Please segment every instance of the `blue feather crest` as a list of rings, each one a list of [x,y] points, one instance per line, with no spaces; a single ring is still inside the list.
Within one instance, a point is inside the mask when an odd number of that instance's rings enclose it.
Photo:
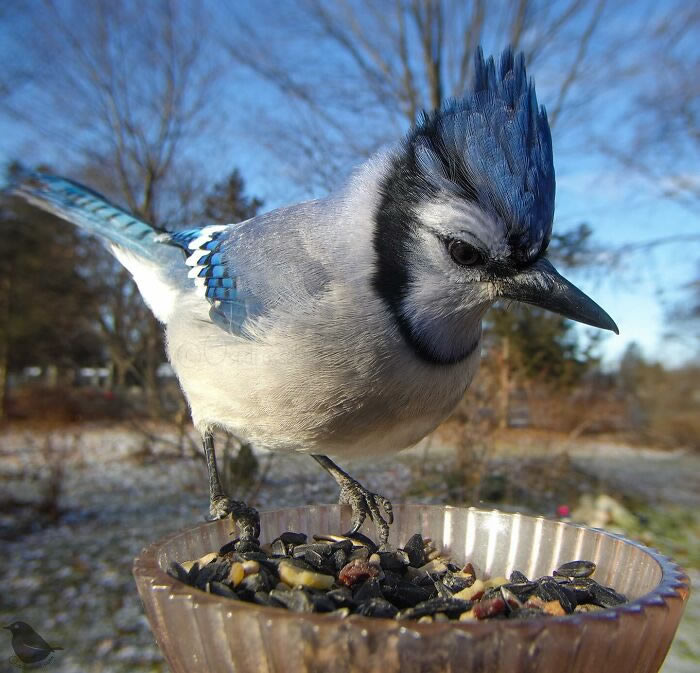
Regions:
[[[545,249],[551,235],[554,208],[555,180],[550,129],[545,109],[538,104],[533,80],[528,80],[522,52],[515,57],[510,49],[503,51],[498,68],[492,56],[486,61],[480,47],[475,55],[475,76],[472,91],[460,100],[450,101],[432,114],[424,114],[407,139],[414,151],[418,168],[426,181],[435,188],[447,191],[476,202],[506,224],[509,243],[517,260],[525,264]]]

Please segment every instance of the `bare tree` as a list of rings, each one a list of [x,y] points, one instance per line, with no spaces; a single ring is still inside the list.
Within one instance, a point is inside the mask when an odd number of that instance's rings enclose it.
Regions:
[[[689,352],[696,362],[700,360],[700,263],[698,263],[695,278],[683,288],[685,296],[668,309],[668,325],[666,337],[679,341],[688,347]]]
[[[220,71],[215,58],[205,51],[208,20],[200,4],[155,0],[149,3],[63,2],[46,1],[29,3],[24,23],[26,60],[33,65],[31,81],[16,95],[9,95],[7,111],[18,121],[61,147],[60,169],[88,182],[146,221],[161,226],[173,220],[179,224],[198,195],[198,181],[187,153],[191,144],[201,143],[216,124],[210,105]],[[150,410],[157,408],[156,372],[164,354],[159,326],[144,305],[128,274],[111,258],[96,251],[89,271],[92,283],[104,286],[104,303],[99,323],[114,366],[117,384],[124,384],[128,374],[143,386]]]
[[[633,86],[634,94],[614,117],[615,134],[599,134],[598,142],[603,151],[617,160],[623,169],[643,178],[654,193],[675,200],[696,215],[700,204],[700,91],[700,50],[697,45],[697,37],[700,32],[700,8],[694,3],[674,2],[663,13],[650,16],[637,33],[633,46],[638,56],[635,62],[627,64],[627,83]]]
[[[175,167],[185,162],[188,145],[203,138],[215,121],[211,113],[212,90],[220,70],[209,54],[205,54],[207,18],[197,4],[183,4],[162,0],[147,3],[71,2],[56,3],[49,0],[34,4],[29,31],[42,37],[26,48],[34,68],[32,84],[20,96],[9,98],[10,109],[18,119],[32,125],[34,130],[60,142],[64,159],[83,166],[91,179],[140,217],[161,225],[177,197]]]
[[[508,44],[523,50],[530,65],[537,63],[538,89],[548,105],[551,123],[558,129],[570,127],[589,110],[600,93],[595,87],[601,78],[600,50],[593,49],[602,27],[620,14],[620,4],[597,0],[569,0],[559,3],[530,0],[511,0],[489,3],[479,0],[467,3],[450,0],[396,0],[387,3],[370,0],[340,0],[331,4],[318,0],[296,0],[264,15],[278,18],[266,21],[263,28],[240,11],[236,21],[244,28],[225,41],[232,56],[281,92],[287,102],[282,116],[263,120],[274,130],[268,135],[269,146],[281,156],[293,157],[296,175],[308,182],[310,175],[317,178],[313,188],[333,186],[349,167],[392,139],[414,121],[419,111],[437,108],[445,98],[461,96],[471,81],[475,48],[481,44],[496,52]],[[306,167],[299,171],[300,160]]]

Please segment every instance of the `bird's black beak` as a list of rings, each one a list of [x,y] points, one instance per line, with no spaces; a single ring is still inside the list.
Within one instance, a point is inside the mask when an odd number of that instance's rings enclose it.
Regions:
[[[515,274],[502,279],[499,284],[499,293],[502,297],[537,306],[562,315],[567,318],[589,325],[619,333],[617,325],[602,308],[565,278],[560,275],[548,260],[541,258],[528,267],[519,271]]]

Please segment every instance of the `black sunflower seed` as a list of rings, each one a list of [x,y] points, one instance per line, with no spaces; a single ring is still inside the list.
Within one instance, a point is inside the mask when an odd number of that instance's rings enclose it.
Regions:
[[[347,587],[344,586],[332,589],[325,595],[329,598],[339,607],[354,607],[356,603],[353,598],[352,591]]]
[[[192,586],[195,586],[195,583],[200,570],[199,563],[195,562],[187,573],[186,583]]]
[[[282,541],[286,545],[290,545],[294,546],[306,543],[307,539],[307,535],[303,533],[299,533],[290,531],[288,531],[281,534],[278,539]]]
[[[397,551],[385,552],[379,551],[380,564],[383,569],[399,573],[404,572],[406,568],[410,563],[408,554],[403,550],[395,550]]]
[[[352,540],[347,539],[332,543],[331,547],[332,553],[339,551],[343,551],[347,555],[351,554],[354,546]]]
[[[572,613],[576,606],[577,602],[574,592],[566,587],[559,584],[552,577],[545,577],[538,580],[534,595],[546,602],[556,600],[560,603],[565,612],[568,614]]]
[[[593,599],[593,585],[597,585],[598,583],[588,578],[578,578],[573,580],[565,585],[568,589],[574,592],[574,595],[578,604],[590,603]]]
[[[173,560],[168,567],[167,572],[169,575],[182,582],[187,582],[188,573],[180,564]]]
[[[396,616],[398,612],[398,608],[384,598],[371,598],[361,603],[356,610],[355,613],[360,615],[376,617],[392,618]]]
[[[320,570],[324,565],[326,558],[322,555],[316,551],[312,549],[307,549],[303,555],[303,559],[312,566],[318,570]],[[297,550],[295,548],[295,555]],[[296,559],[300,557],[295,556]]]
[[[267,571],[262,567],[259,572],[250,575],[243,578],[236,590],[243,591],[254,593],[262,591],[264,592],[268,592],[277,585],[277,580]]]
[[[332,545],[328,543],[312,543],[310,544],[303,544],[295,546],[292,554],[294,558],[303,558],[308,551],[312,552],[321,556],[329,556],[332,552]]]
[[[279,559],[276,565],[283,561],[286,563],[291,564],[301,569],[315,571],[315,568],[303,559],[297,558],[288,558],[286,559]]]
[[[365,547],[354,548],[348,557],[348,562],[356,560],[368,561],[370,554],[369,548]]]
[[[199,570],[195,582],[195,587],[203,589],[208,582],[221,582],[226,579],[227,579],[230,571],[231,565],[227,560],[222,560],[218,561],[213,561]]]
[[[468,601],[452,598],[448,599],[440,598],[435,598],[420,603],[413,607],[402,610],[396,616],[398,620],[409,619],[417,619],[423,616],[432,615],[440,612],[444,613],[449,617],[457,617],[462,613],[468,610],[472,607],[472,603]]]
[[[337,549],[332,555],[333,564],[337,573],[348,563],[348,556],[347,552],[343,549]]]
[[[509,614],[522,608],[522,602],[518,599],[516,595],[511,592],[504,584],[499,589],[501,596],[505,602],[507,610]]]
[[[408,556],[410,565],[416,568],[420,567],[425,564],[426,560],[425,555],[423,538],[420,534],[416,533],[408,540],[403,549]]]
[[[591,586],[591,590],[594,604],[606,608],[611,608],[626,602],[626,598],[612,589],[596,583]]]
[[[313,604],[308,594],[302,590],[294,590],[282,591],[274,589],[268,593],[271,599],[278,601],[290,610],[294,612],[301,612],[306,613],[313,612]]]
[[[443,575],[441,579],[442,583],[453,593],[457,593],[462,590],[471,586],[474,582],[474,578],[456,574],[453,572],[449,571]]]
[[[524,582],[522,583],[510,583],[503,585],[517,597],[520,601],[525,602],[534,592],[538,586],[536,582]]]
[[[537,597],[546,602],[559,599],[560,592],[558,584],[550,577],[543,577],[537,581],[534,593]]]
[[[483,592],[482,601],[489,601],[501,597],[500,587],[489,587]]]
[[[411,580],[414,585],[425,587],[434,587],[434,581],[438,578],[438,574],[425,573],[423,574],[417,575]]]
[[[583,578],[591,576],[596,568],[596,564],[590,561],[580,560],[576,560],[562,565],[554,571],[556,575],[572,578]]]
[[[452,598],[452,593],[448,587],[440,580],[436,580],[433,584],[434,585],[436,597],[443,598],[448,598],[446,599]]]
[[[510,575],[509,580],[510,584],[511,583],[523,584],[528,582],[528,578],[521,572],[517,570],[513,570]]]
[[[229,598],[235,600],[240,600],[238,595],[227,585],[217,581],[213,581],[209,583],[209,588],[211,593]]]
[[[345,540],[351,540],[353,543],[353,547],[366,547],[372,553],[378,549],[377,545],[369,538],[362,533],[356,532],[357,533],[347,534],[343,536],[331,535],[313,535],[314,541],[336,543]]]
[[[348,534],[347,537],[355,543],[366,547],[371,550],[371,554],[377,551],[378,547],[375,542],[365,535],[359,532]]]
[[[333,612],[337,607],[335,602],[325,594],[319,593],[311,593],[310,598],[315,612]]]
[[[420,587],[410,582],[399,579],[398,581],[390,583],[382,583],[382,590],[385,597],[401,609],[412,607],[431,598],[432,594],[431,588],[427,587]]]
[[[370,577],[360,584],[354,586],[358,587],[353,590],[353,598],[358,604],[372,598],[380,598],[384,597],[381,588],[378,578]]]
[[[250,599],[253,602],[260,605],[272,607],[286,607],[283,603],[271,597],[268,592],[263,591],[259,591],[254,593]]]

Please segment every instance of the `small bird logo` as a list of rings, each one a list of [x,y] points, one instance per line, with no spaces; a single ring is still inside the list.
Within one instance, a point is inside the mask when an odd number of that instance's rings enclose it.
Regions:
[[[20,621],[16,621],[3,628],[12,632],[12,646],[17,657],[23,664],[35,664],[44,661],[53,651],[60,650],[64,648],[51,646],[27,623]]]

